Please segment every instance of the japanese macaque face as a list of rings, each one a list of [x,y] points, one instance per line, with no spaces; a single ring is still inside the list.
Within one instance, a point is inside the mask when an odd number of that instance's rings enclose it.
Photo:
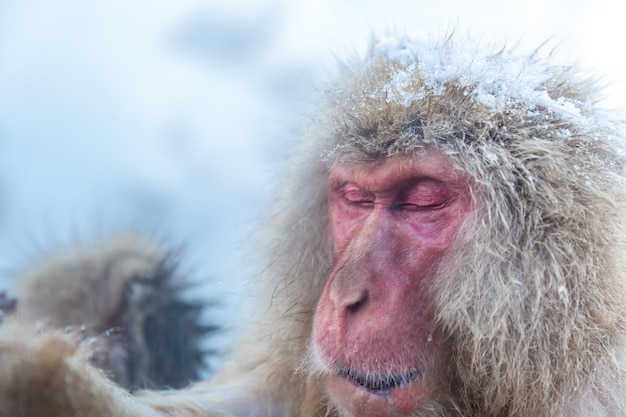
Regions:
[[[316,310],[314,325],[314,356],[322,369],[328,374],[328,390],[339,407],[356,416],[410,415],[430,396],[431,378],[436,375],[438,338],[433,329],[429,290],[440,261],[472,207],[467,179],[442,154],[432,151],[413,157],[392,157],[373,167],[341,165],[332,168],[329,179],[329,215],[336,252],[336,259]]]

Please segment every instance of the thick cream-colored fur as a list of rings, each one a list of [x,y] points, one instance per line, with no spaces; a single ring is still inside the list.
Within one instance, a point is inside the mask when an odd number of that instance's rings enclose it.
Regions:
[[[51,417],[78,416],[93,417],[140,416],[157,416],[157,413],[142,405],[123,390],[115,386],[95,368],[87,364],[88,356],[88,349],[83,349],[73,336],[55,331],[37,334],[33,329],[8,320],[0,328],[0,417]]]
[[[400,38],[375,41],[366,57],[345,63],[335,83],[322,90],[318,117],[305,130],[302,141],[283,172],[270,216],[265,220],[263,234],[256,246],[262,270],[255,278],[255,303],[251,324],[221,372],[211,380],[182,391],[142,393],[134,401],[114,388],[86,364],[66,334],[36,334],[10,323],[0,333],[0,416],[36,416],[47,407],[60,416],[150,416],[142,403],[167,416],[210,416],[222,413],[243,416],[339,416],[325,394],[324,375],[307,375],[305,362],[313,311],[334,259],[327,223],[326,183],[329,167],[344,163],[373,165],[385,158],[436,148],[470,177],[475,211],[464,225],[431,290],[444,360],[435,394],[420,416],[523,417],[555,416],[580,417],[625,415],[626,250],[626,199],[619,124],[597,105],[596,87],[571,68],[556,66],[536,55],[521,57],[453,37],[440,41],[423,42]]]

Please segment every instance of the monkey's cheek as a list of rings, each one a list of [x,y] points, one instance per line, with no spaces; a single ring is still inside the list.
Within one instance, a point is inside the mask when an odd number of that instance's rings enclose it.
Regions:
[[[427,402],[430,392],[427,381],[422,377],[409,384],[392,388],[384,391],[371,391],[348,379],[337,376],[330,376],[328,382],[328,388],[330,396],[338,407],[348,412],[350,416],[368,417],[407,416],[413,415]]]

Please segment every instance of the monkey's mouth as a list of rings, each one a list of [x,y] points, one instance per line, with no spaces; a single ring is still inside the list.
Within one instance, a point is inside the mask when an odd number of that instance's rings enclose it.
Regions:
[[[374,394],[380,395],[384,395],[394,388],[406,386],[411,384],[417,380],[422,373],[418,370],[413,370],[403,374],[392,376],[394,375],[387,375],[363,374],[348,368],[342,368],[337,372],[337,376],[362,387]]]

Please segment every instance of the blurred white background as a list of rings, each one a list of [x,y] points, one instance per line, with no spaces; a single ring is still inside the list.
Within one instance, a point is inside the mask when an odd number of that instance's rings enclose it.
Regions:
[[[175,1],[113,0],[0,0],[0,285],[6,287],[13,271],[41,250],[76,241],[88,241],[95,236],[107,236],[130,225],[156,230],[171,242],[186,244],[188,264],[196,278],[204,279],[212,296],[233,305],[241,288],[241,248],[265,202],[270,180],[282,152],[282,143],[304,108],[313,80],[324,75],[337,55],[364,50],[371,34],[390,30],[442,34],[453,29],[532,49],[548,39],[550,47],[557,46],[557,60],[579,62],[603,75],[613,86],[608,91],[613,105],[623,106],[626,81],[625,55],[622,48],[626,33],[619,2],[608,0],[475,0],[405,1],[395,0],[179,0]],[[230,327],[232,310],[222,309],[216,316]]]

